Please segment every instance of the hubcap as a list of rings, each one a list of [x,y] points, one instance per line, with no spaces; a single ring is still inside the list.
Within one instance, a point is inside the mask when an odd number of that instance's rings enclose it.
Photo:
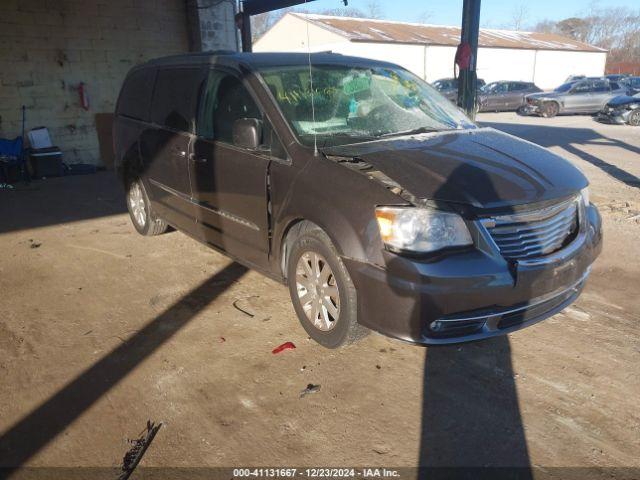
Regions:
[[[340,301],[337,281],[330,267],[325,258],[314,252],[305,252],[298,261],[296,268],[296,286],[299,300],[306,317],[314,327],[322,331],[329,331],[336,326],[340,313]]]
[[[140,227],[144,227],[146,222],[146,214],[144,198],[141,187],[137,181],[131,185],[129,192],[129,205],[134,218],[136,222]]]

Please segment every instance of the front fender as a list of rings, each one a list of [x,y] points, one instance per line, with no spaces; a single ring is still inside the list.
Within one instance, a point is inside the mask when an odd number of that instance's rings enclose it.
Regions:
[[[323,157],[318,156],[309,160],[303,168],[298,169],[294,166],[273,165],[271,173],[271,193],[273,216],[272,256],[275,265],[280,265],[283,241],[292,225],[302,220],[310,221],[323,229],[331,239],[339,254],[344,257],[384,265],[382,254],[384,249],[375,218],[375,207],[379,205],[407,204],[405,201],[365,175],[335,163]]]

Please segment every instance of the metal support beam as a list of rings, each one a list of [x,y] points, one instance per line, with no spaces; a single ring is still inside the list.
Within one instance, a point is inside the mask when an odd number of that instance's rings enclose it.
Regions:
[[[463,5],[463,11],[461,35],[461,44],[468,44],[471,51],[471,60],[468,68],[460,70],[458,89],[458,105],[463,108],[469,117],[473,119],[475,116],[475,108],[477,92],[477,76],[476,72],[481,4],[481,0],[464,0]]]
[[[255,15],[266,12],[298,5],[308,3],[315,0],[245,0],[241,0],[243,5],[243,10],[249,15]]]
[[[241,34],[242,52],[252,52],[252,40],[251,25],[250,14],[243,11],[238,14],[238,21]]]

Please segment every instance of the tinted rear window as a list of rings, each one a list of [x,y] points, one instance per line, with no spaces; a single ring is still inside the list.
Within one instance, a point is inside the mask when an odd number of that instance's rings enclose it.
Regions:
[[[133,72],[128,75],[123,86],[118,103],[117,114],[144,121],[148,121],[151,98],[155,77],[155,70],[151,68],[145,68]]]
[[[192,132],[194,121],[198,94],[205,72],[200,68],[173,68],[171,69],[162,69],[158,71],[153,97],[153,102],[151,112],[151,118],[153,122],[178,131]]]

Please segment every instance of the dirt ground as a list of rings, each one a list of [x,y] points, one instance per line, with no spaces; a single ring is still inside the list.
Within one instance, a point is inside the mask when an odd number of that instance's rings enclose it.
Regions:
[[[604,217],[605,246],[582,296],[571,308],[540,324],[505,337],[478,343],[426,349],[372,334],[356,345],[333,352],[310,341],[297,321],[285,287],[234,263],[177,232],[147,239],[136,234],[126,215],[121,191],[111,173],[39,181],[0,193],[0,456],[0,466],[117,466],[149,419],[163,424],[140,465],[165,467],[240,466],[467,466],[640,467],[640,262],[637,255],[640,236],[640,128],[600,125],[588,117],[522,118],[512,114],[482,114],[479,121],[543,145],[573,161],[591,180],[592,198]],[[298,347],[273,356],[271,349],[288,340]],[[320,385],[320,390],[301,398],[300,392],[309,384]]]

